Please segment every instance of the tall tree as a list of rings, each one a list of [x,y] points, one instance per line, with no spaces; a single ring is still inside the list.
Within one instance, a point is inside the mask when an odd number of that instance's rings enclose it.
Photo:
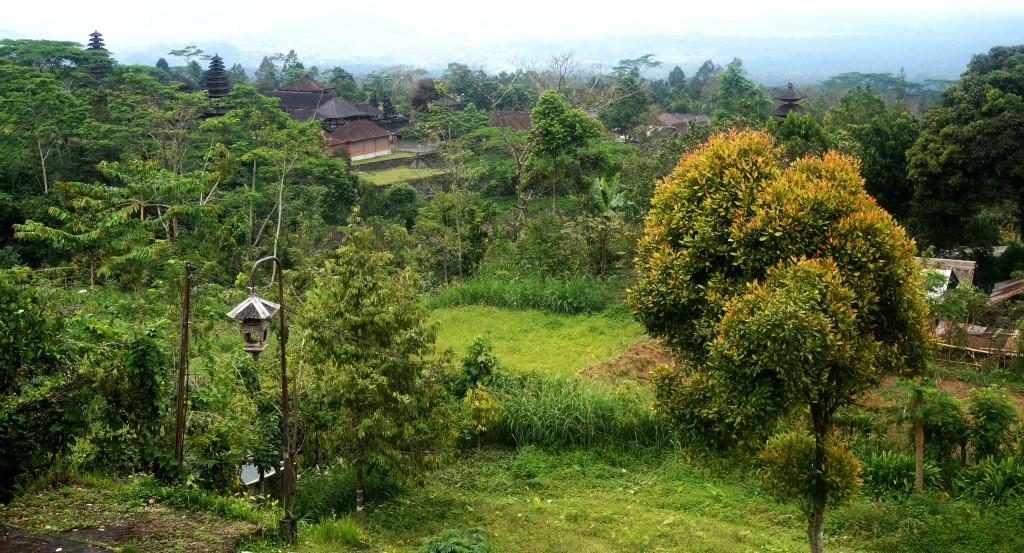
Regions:
[[[0,68],[0,141],[12,139],[21,145],[24,152],[32,152],[40,170],[41,188],[44,193],[49,191],[50,176],[48,170],[52,158],[61,155],[71,138],[79,134],[87,112],[81,102],[64,88],[52,74],[10,64],[2,64]]]
[[[370,230],[350,226],[352,244],[338,249],[316,274],[314,286],[308,291],[303,318],[309,349],[307,360],[313,367],[314,389],[319,401],[335,422],[332,429],[340,458],[356,471],[356,512],[362,514],[364,506],[364,473],[376,470],[398,480],[416,480],[441,462],[451,444],[450,416],[447,412],[447,393],[440,381],[443,365],[432,355],[436,331],[420,301],[416,276],[412,269],[395,267],[390,255],[369,249]]]
[[[280,78],[280,74],[276,65],[270,58],[264,56],[254,75],[254,84],[259,91],[268,91],[276,89],[281,85]]]
[[[715,107],[714,118],[718,121],[728,121],[734,123],[758,124],[767,121],[771,102],[761,88],[748,78],[745,70],[740,59],[736,58],[717,76],[720,85],[713,96]]]
[[[639,77],[630,72],[621,74],[613,86],[615,100],[599,111],[600,120],[604,123],[607,128],[631,139],[638,139],[645,123],[649,102]]]
[[[562,96],[554,90],[549,90],[542,95],[531,113],[532,124],[531,139],[533,155],[549,162],[552,167],[551,185],[552,199],[552,209],[555,209],[558,180],[566,163],[566,157],[573,156],[601,134],[600,124],[589,117],[586,112],[578,109],[572,109]]]
[[[778,419],[797,413],[806,413],[810,438],[778,437],[763,450],[769,475],[790,475],[765,480],[780,495],[802,499],[812,553],[821,553],[826,504],[850,496],[856,483],[856,464],[834,434],[832,418],[835,411],[891,374],[912,374],[924,368],[929,341],[925,323],[927,312],[912,240],[865,193],[853,159],[835,153],[796,161],[783,171],[772,138],[763,132],[748,131],[712,137],[706,144],[683,157],[674,173],[658,187],[638,250],[638,279],[627,299],[650,334],[662,337],[688,361],[667,374],[655,385],[660,406],[694,439],[757,448]]]
[[[997,234],[964,230],[987,228],[985,212],[1001,202],[1009,202],[1014,208],[1013,225],[1018,234],[1024,232],[1024,45],[994,47],[988,53],[974,56],[957,84],[942,91],[942,104],[929,110],[923,115],[920,135],[908,155],[908,176],[915,188],[914,213],[923,241],[941,248],[957,246],[991,246],[998,238]]]

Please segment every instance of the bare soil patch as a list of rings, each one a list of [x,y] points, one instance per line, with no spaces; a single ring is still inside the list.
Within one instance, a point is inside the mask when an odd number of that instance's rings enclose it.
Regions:
[[[628,347],[627,351],[606,361],[589,366],[579,371],[578,375],[587,377],[613,385],[628,381],[643,385],[648,384],[656,368],[662,365],[675,366],[676,360],[662,339],[646,338]]]

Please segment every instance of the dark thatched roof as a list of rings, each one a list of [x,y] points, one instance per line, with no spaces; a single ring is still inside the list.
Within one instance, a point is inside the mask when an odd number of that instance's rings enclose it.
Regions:
[[[367,113],[343,98],[333,98],[319,107],[316,111],[317,118],[322,119],[352,119],[366,117]]]
[[[789,82],[786,89],[779,93],[773,96],[773,99],[785,102],[796,102],[807,97],[805,94],[795,89],[793,83]]]
[[[790,112],[794,112],[798,115],[804,115],[807,113],[807,109],[795,103],[787,103],[780,106],[771,112],[771,115],[777,117],[784,119]]]
[[[334,143],[341,144],[345,144],[379,138],[391,137],[388,132],[369,120],[361,119],[347,123],[328,134]]]

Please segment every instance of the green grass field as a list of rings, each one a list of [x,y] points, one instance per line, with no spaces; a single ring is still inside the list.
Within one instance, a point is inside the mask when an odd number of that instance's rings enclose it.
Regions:
[[[398,167],[381,171],[367,172],[359,171],[357,176],[379,186],[388,185],[400,182],[407,182],[437,175],[443,172],[442,170],[433,168],[413,169],[406,167]]]
[[[494,353],[505,367],[514,370],[539,370],[552,375],[572,375],[590,365],[620,354],[645,335],[642,328],[626,315],[593,315],[561,316],[535,311],[517,311],[481,306],[435,309],[431,319],[439,323],[437,346],[439,351],[450,347],[459,359],[477,336],[492,341]]]

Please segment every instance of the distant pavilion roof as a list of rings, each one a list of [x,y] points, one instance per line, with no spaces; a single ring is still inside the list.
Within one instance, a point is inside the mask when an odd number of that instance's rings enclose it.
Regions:
[[[316,117],[322,119],[350,119],[364,117],[368,116],[369,114],[344,98],[335,97],[320,106],[316,111]]]
[[[333,142],[339,144],[345,144],[379,138],[390,137],[390,133],[371,121],[364,119],[360,119],[348,123],[336,129],[328,134]]]
[[[806,95],[800,91],[795,89],[793,83],[789,82],[786,89],[779,93],[773,96],[773,99],[785,102],[796,102],[807,97]]]
[[[279,88],[278,91],[285,92],[320,93],[328,92],[336,88],[331,85],[317,81],[307,76],[302,77],[302,78],[287,86]]]
[[[787,117],[791,111],[803,116],[808,111],[797,103],[808,96],[795,89],[793,83],[789,82],[785,90],[773,96],[774,99],[784,103],[771,112],[771,115],[783,119]]]

